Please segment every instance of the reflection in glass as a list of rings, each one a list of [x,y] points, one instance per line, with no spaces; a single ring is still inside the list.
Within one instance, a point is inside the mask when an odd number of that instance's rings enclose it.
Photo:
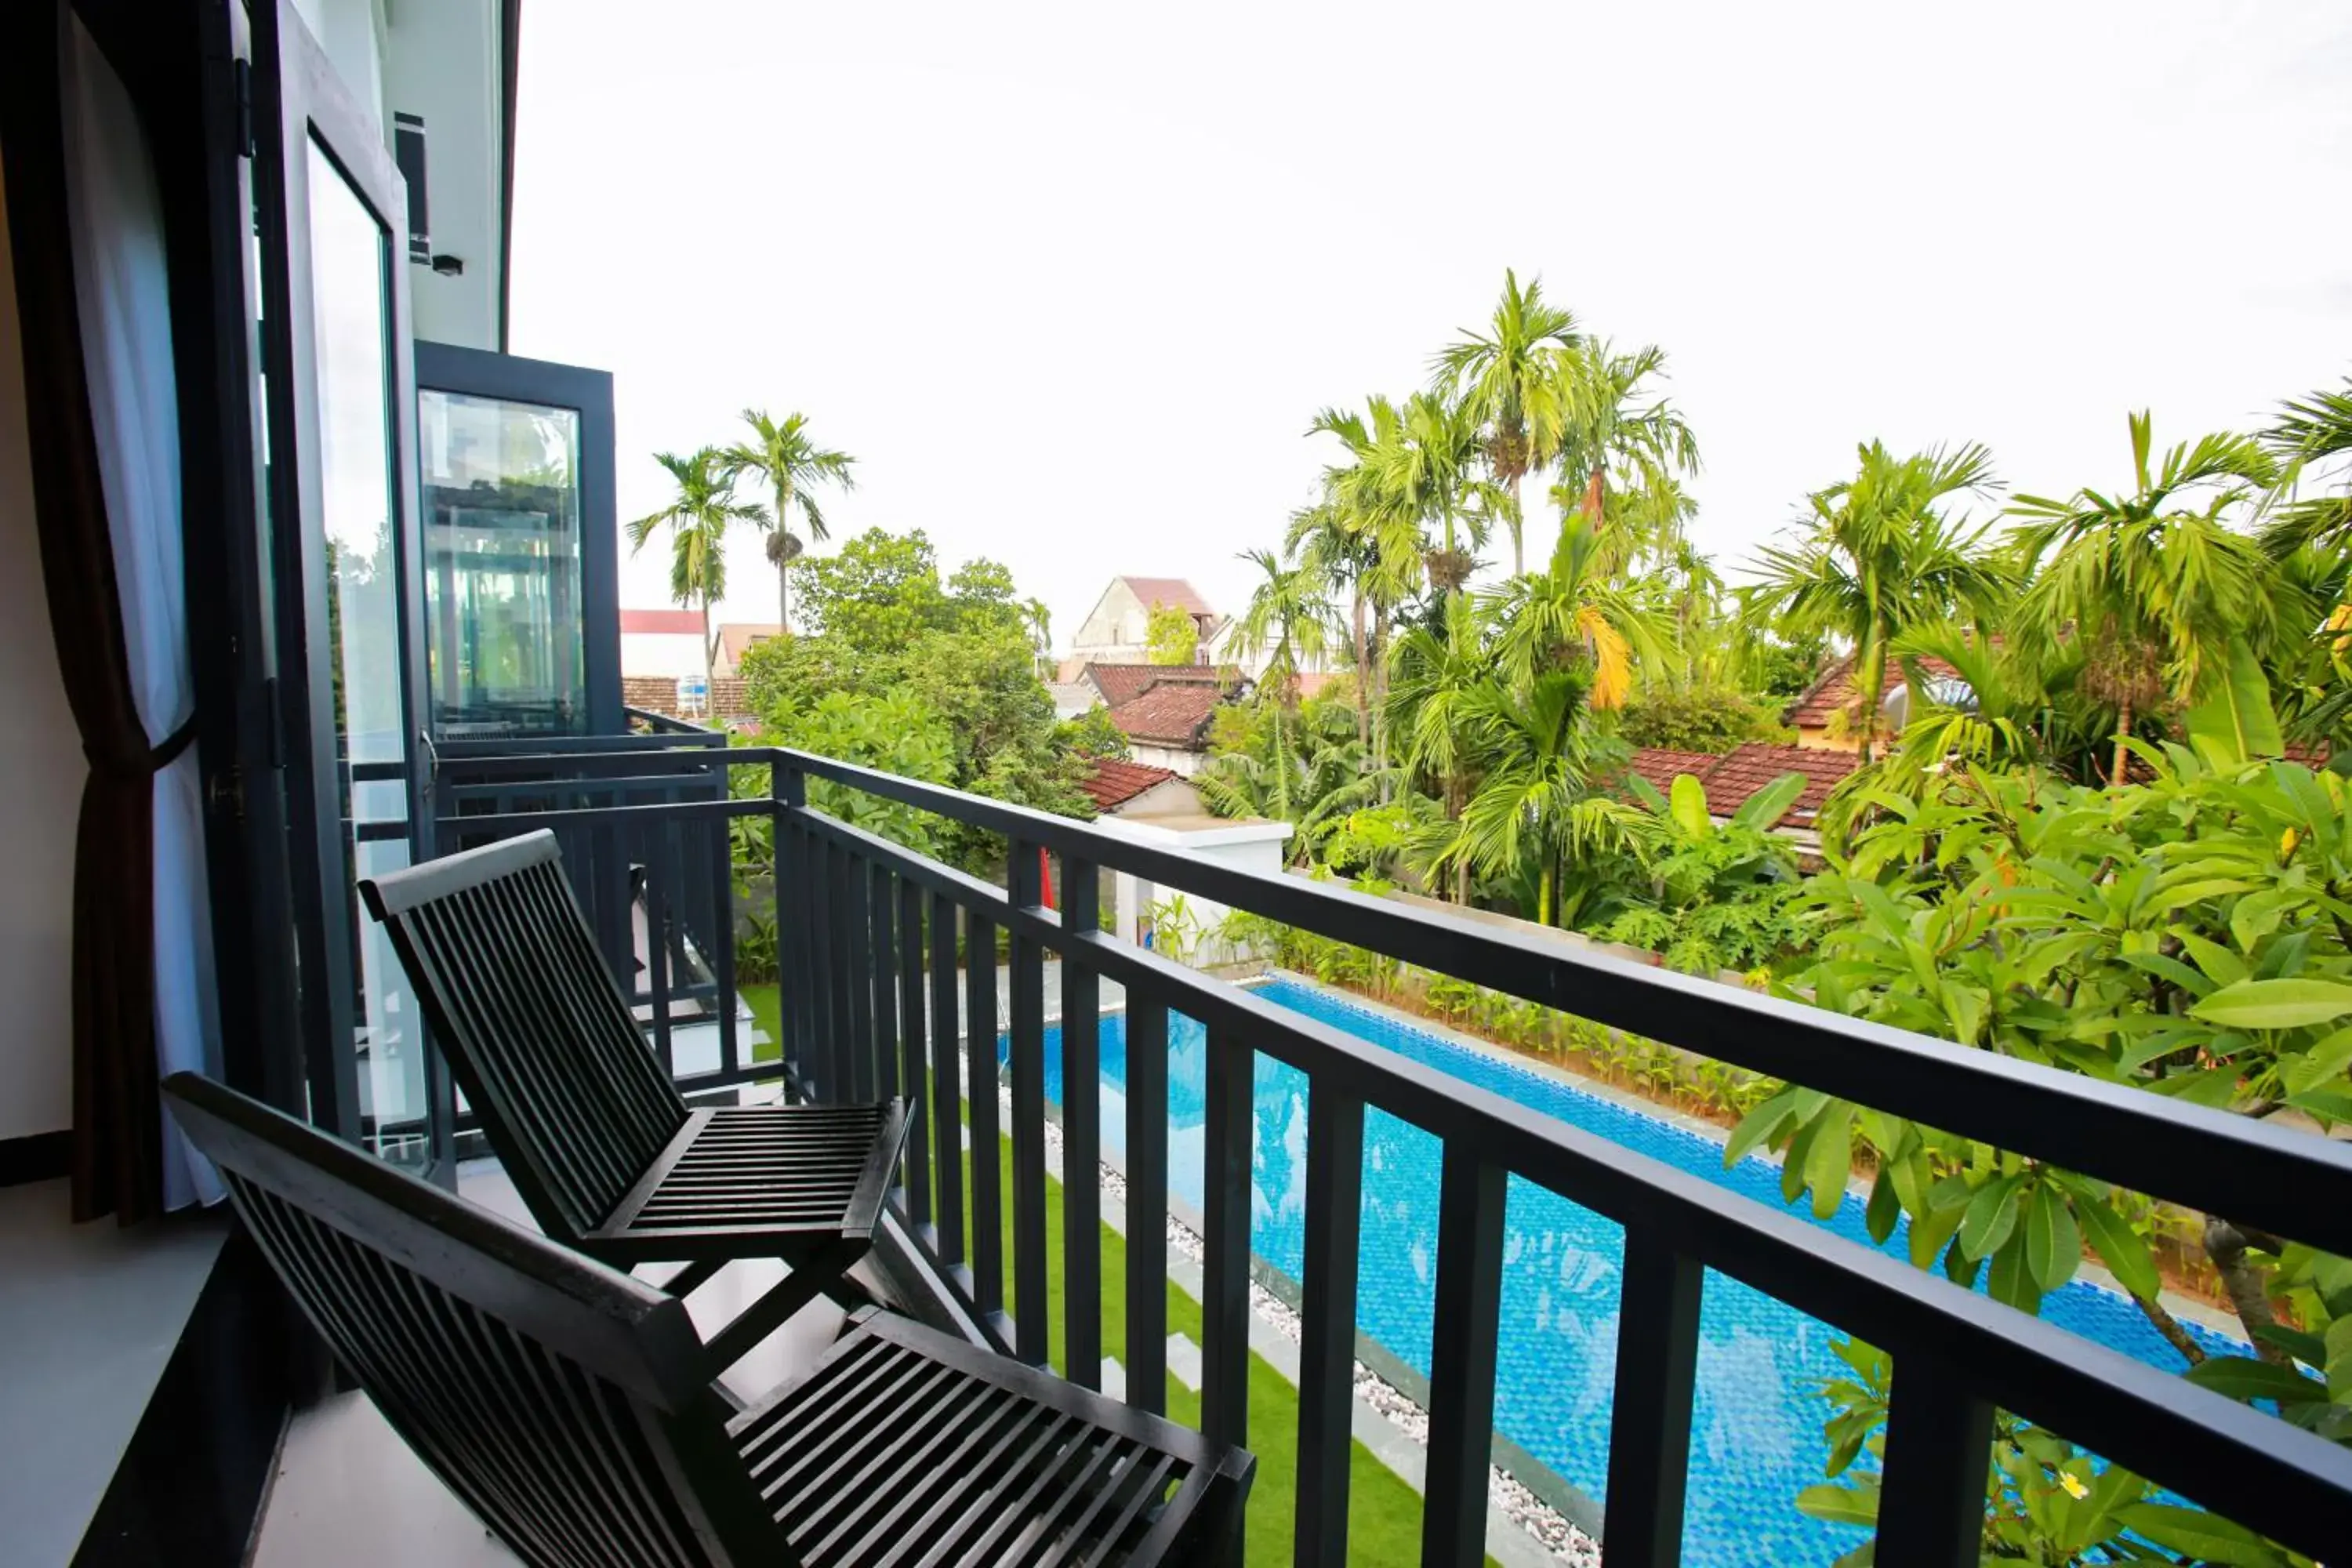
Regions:
[[[346,899],[360,879],[396,869],[409,859],[404,841],[360,841],[361,823],[406,823],[409,801],[402,767],[405,752],[392,427],[388,255],[385,230],[316,142],[309,147],[309,232],[319,439],[319,488],[328,576],[327,615],[346,860]],[[352,900],[360,1112],[364,1131],[380,1153],[421,1163],[428,1152],[422,1136],[425,1100],[424,1063],[403,973],[383,935]]]
[[[588,732],[583,658],[578,413],[571,410],[426,389],[419,394],[419,438],[425,509],[429,679],[435,733],[450,739]]]

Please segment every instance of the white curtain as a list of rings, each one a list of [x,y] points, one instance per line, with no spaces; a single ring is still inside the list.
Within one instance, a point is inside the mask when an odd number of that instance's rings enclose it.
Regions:
[[[153,167],[128,92],[77,17],[65,38],[65,136],[72,247],[83,349],[134,699],[152,747],[160,745],[187,722],[193,709],[193,681],[186,628],[176,395],[161,202]],[[200,781],[193,746],[154,779],[154,921],[156,1034],[159,1073],[220,1070]],[[217,1174],[187,1143],[165,1110],[162,1165],[166,1209],[217,1201],[224,1194]]]

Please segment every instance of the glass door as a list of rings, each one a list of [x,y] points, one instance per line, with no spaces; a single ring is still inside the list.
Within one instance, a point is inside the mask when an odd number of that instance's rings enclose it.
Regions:
[[[415,345],[430,725],[435,741],[480,742],[527,752],[551,739],[621,733],[617,648],[617,550],[613,505],[612,380],[605,373],[420,341]]]
[[[376,130],[355,108],[289,3],[256,8],[258,76],[277,88],[274,145],[261,148],[260,237],[278,696],[291,811],[299,989],[311,1119],[396,1162],[447,1179],[447,1137],[430,1129],[427,1058],[418,1016],[394,952],[355,900],[357,880],[408,864],[430,824],[418,722],[421,582],[415,546],[414,424],[405,270],[396,241],[405,207],[400,178]]]

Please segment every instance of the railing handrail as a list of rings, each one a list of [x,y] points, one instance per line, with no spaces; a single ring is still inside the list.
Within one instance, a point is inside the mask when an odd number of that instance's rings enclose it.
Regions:
[[[784,748],[742,748],[730,754],[730,764],[776,763],[1044,847],[1518,997],[1850,1100],[2346,1255],[2352,1255],[2352,1145],[1795,1002],[1600,953],[1558,949],[1448,914],[1386,900],[1336,884],[1259,873],[1109,834],[1092,825]]]
[[[1139,1030],[1177,1010],[1209,1028],[1205,1426],[1238,1436],[1246,1351],[1248,1053],[1260,1050],[1307,1075],[1310,1101],[1304,1411],[1345,1412],[1354,1296],[1354,1200],[1333,1220],[1328,1172],[1361,1144],[1361,1107],[1372,1104],[1438,1137],[1444,1147],[1426,1552],[1444,1561],[1473,1551],[1492,1400],[1505,1171],[1623,1224],[1628,1237],[1612,1468],[1611,1549],[1633,1563],[1674,1560],[1632,1544],[1651,1524],[1678,1539],[1681,1480],[1646,1481],[1636,1458],[1646,1446],[1675,1466],[1688,1445],[1688,1386],[1702,1264],[1893,1351],[1897,1365],[1882,1552],[1911,1562],[1973,1540],[1991,1407],[1996,1404],[2305,1551],[2333,1550],[2332,1526],[2352,1507],[2352,1451],[1879,1252],[1093,928],[1095,874],[1112,868],[1860,1100],[2341,1251],[2352,1251],[2352,1151],[2324,1139],[1606,956],[1555,950],[1446,914],[1138,843],[1092,826],[787,749],[733,748],[726,764],[773,767],[771,796],[445,818],[470,834],[573,825],[622,832],[774,813],[780,886],[803,902],[786,964],[785,1048],[795,1080],[832,1097],[887,1085],[902,1042],[909,1085],[926,1069],[952,1095],[954,941],[940,914],[961,909],[975,941],[999,930],[1013,940],[1013,1256],[996,1255],[994,1162],[974,1165],[972,1268],[958,1268],[960,1238],[935,1253],[976,1311],[1043,1359],[1044,1217],[1042,953],[1064,957],[1067,1215],[1090,1214],[1097,1140],[1092,1029],[1070,1031],[1070,1005],[1090,1017],[1096,976],[1124,982]],[[1011,849],[1007,888],[973,878],[805,805],[811,776],[1003,834]],[[1336,1443],[1301,1444],[1300,1530],[1345,1517],[1345,1420]],[[1068,1222],[1072,1376],[1101,1348],[1092,1309],[1093,1225]],[[995,1051],[968,1049],[972,1147],[995,1143]],[[975,946],[966,968],[972,1047],[996,1034],[993,971]],[[1061,855],[1071,922],[1043,907],[1037,849]],[[908,1216],[923,1245],[961,1234],[946,1207],[934,1237],[910,1175]],[[919,932],[931,942],[930,1062],[925,1068]],[[1130,1295],[1156,1280],[1148,1247],[1129,1248]],[[2252,1167],[2287,1193],[2201,1167],[2218,1161]],[[938,1142],[944,1195],[954,1119],[942,1110]],[[1006,1263],[1023,1311],[1017,1325],[1002,1312]],[[1165,1198],[1130,1179],[1145,1224]],[[1636,1519],[1645,1491],[1664,1500],[1654,1519]],[[819,1052],[817,1084],[794,1043]]]
[[[808,807],[789,807],[813,830],[1010,931],[1027,935],[1111,980],[1151,991],[1170,1007],[1213,1029],[1223,1026],[1322,1087],[1364,1101],[1622,1225],[1628,1232],[1671,1235],[1675,1250],[1902,1357],[1906,1351],[1968,1366],[1974,1394],[2061,1430],[2074,1442],[2235,1517],[2324,1519],[2352,1505],[2352,1451],[2044,1321],[1648,1156],[1097,930],[1068,931],[1054,910],[1015,903],[1004,890]]]

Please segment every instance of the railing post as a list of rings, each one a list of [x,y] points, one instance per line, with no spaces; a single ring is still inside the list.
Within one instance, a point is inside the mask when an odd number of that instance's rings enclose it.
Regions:
[[[868,891],[869,880],[861,855],[845,844],[840,852],[841,921],[845,947],[843,987],[846,994],[845,1027],[840,1031],[847,1067],[838,1099],[846,1104],[870,1101],[874,1091],[873,933]]]
[[[958,1053],[960,1037],[956,956],[956,909],[943,895],[934,892],[928,899],[931,955],[930,1047],[933,1099],[932,1128],[937,1189],[935,1217],[938,1257],[950,1268],[964,1258],[961,1087]]]
[[[1424,1510],[1423,1563],[1477,1568],[1484,1561],[1507,1185],[1506,1172],[1452,1139],[1443,1150],[1432,1357],[1429,1458]]]
[[[825,1002],[818,1055],[824,1065],[819,1092],[824,1102],[838,1104],[849,1102],[848,1065],[851,1031],[848,887],[851,880],[846,849],[828,837],[818,837],[824,899],[816,925],[825,971],[821,978]]]
[[[1126,1357],[1129,1402],[1151,1414],[1166,1414],[1167,1284],[1168,1009],[1163,1003],[1144,997],[1131,988],[1128,993],[1126,1063],[1127,1238]]]
[[[1040,1366],[1049,1356],[1050,1312],[1047,1305],[1046,1171],[1044,1135],[1044,947],[1015,926],[1011,934],[1008,957],[1011,998],[1010,1068],[1013,1110],[1013,1296],[1017,1358]],[[1036,847],[1015,840],[1008,843],[1007,886],[1009,901],[1016,910],[1042,913],[1042,871]]]
[[[909,877],[900,881],[898,913],[900,938],[900,1025],[902,1039],[902,1091],[908,1102],[908,1127],[902,1179],[909,1224],[919,1228],[930,1220],[930,1188],[928,1140],[929,1123],[928,1092],[930,1086],[926,1066],[923,968],[925,944],[923,889]]]
[[[1896,1357],[1893,1373],[1875,1556],[1879,1563],[1923,1568],[1974,1568],[1979,1560],[1994,1410],[1946,1365],[1915,1351]]]
[[[1679,1562],[1704,1275],[1703,1267],[1650,1231],[1629,1230],[1626,1235],[1610,1443],[1604,1551],[1612,1568],[1672,1568]]]
[[[997,1049],[998,1020],[994,926],[973,911],[967,911],[965,949],[967,1106],[971,1144],[971,1227],[970,1247],[973,1305],[984,1314],[1001,1318],[1003,1305],[1002,1147]]]
[[[873,1035],[870,1050],[873,1067],[872,1099],[884,1100],[897,1097],[899,1066],[896,1017],[898,994],[898,952],[895,927],[898,902],[892,872],[877,859],[868,865],[869,916],[872,925],[872,970],[870,977],[873,1014]]]
[[[1212,1025],[1208,1032],[1204,1132],[1204,1257],[1202,1432],[1214,1441],[1246,1446],[1249,1361],[1251,1182],[1253,1145],[1253,1050],[1227,1029]]]
[[[1062,977],[1062,1100],[1066,1354],[1068,1380],[1093,1390],[1100,1387],[1103,1357],[1101,1257],[1099,978],[1086,960],[1084,944],[1072,939],[1064,945]],[[1064,929],[1073,939],[1097,931],[1099,915],[1097,869],[1091,862],[1066,855],[1062,861],[1062,915]]]
[[[796,1096],[811,1069],[810,1056],[814,1033],[810,931],[814,915],[814,891],[810,879],[806,839],[800,822],[806,802],[806,776],[797,768],[779,760],[771,764],[770,817],[773,867],[772,908],[778,948],[780,1052],[787,1067],[787,1090]]]
[[[1327,1082],[1308,1085],[1298,1463],[1294,1563],[1338,1568],[1346,1563],[1352,1438],[1351,1423],[1365,1109],[1362,1100]]]

